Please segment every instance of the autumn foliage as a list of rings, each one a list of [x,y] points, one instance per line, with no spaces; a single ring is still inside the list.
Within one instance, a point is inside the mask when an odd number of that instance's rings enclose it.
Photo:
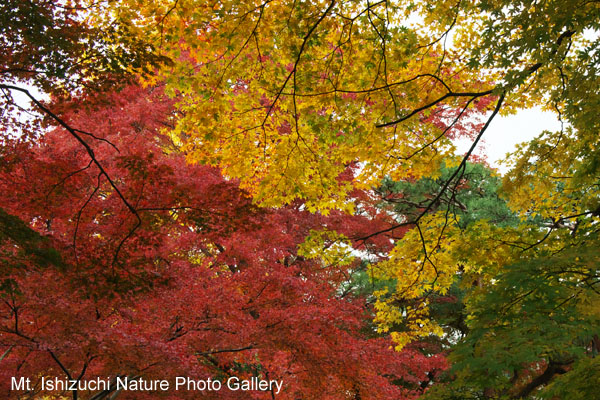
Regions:
[[[420,391],[419,383],[446,366],[442,357],[427,357],[414,349],[395,354],[389,341],[369,331],[369,309],[362,296],[340,295],[338,287],[346,278],[344,265],[325,265],[319,260],[299,256],[297,248],[313,230],[326,228],[350,235],[372,226],[388,227],[389,222],[370,206],[370,213],[358,218],[338,213],[325,217],[309,213],[299,204],[273,210],[257,208],[235,182],[228,182],[212,167],[188,164],[159,129],[171,122],[172,103],[158,89],[146,90],[131,86],[84,110],[78,105],[62,105],[62,118],[72,126],[94,126],[94,137],[87,138],[107,175],[91,164],[86,150],[63,129],[54,129],[36,143],[10,142],[11,160],[2,170],[2,202],[5,212],[4,227],[12,223],[11,218],[32,221],[31,228],[20,226],[21,232],[9,233],[3,242],[4,286],[7,296],[2,315],[3,344],[13,349],[3,361],[4,393],[8,393],[9,375],[35,376],[38,388],[42,370],[45,376],[128,376],[161,377],[190,376],[199,379],[231,376],[248,377],[258,374],[285,381],[285,398],[339,398],[349,391],[366,398],[415,397]],[[239,393],[214,392],[214,398],[244,398]],[[163,396],[196,398],[194,391]],[[44,252],[32,251],[31,244],[43,243]],[[109,183],[109,177],[120,188],[120,196]],[[129,398],[144,398],[144,394],[135,391]],[[393,385],[397,379],[407,383],[404,388]],[[270,393],[246,395],[270,398]],[[123,198],[136,210],[129,210]]]
[[[567,0],[545,2],[471,1],[368,1],[38,0],[7,0],[0,8],[0,397],[19,399],[215,398],[222,399],[587,399],[595,397],[600,374],[598,232],[600,159],[597,122],[600,10],[595,3]],[[477,148],[496,118],[534,105],[556,113],[562,129],[543,133],[508,155],[503,177]],[[118,380],[170,380],[170,389],[132,390],[47,388],[48,380]],[[232,391],[223,384],[229,379],[279,381],[282,387]],[[175,377],[220,383],[220,390],[174,390]],[[456,152],[457,139],[471,143],[464,155]],[[16,377],[28,377],[30,385],[15,385]]]

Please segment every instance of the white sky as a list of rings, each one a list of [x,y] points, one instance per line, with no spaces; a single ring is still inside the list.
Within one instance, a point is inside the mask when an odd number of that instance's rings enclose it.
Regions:
[[[560,123],[555,113],[542,111],[540,108],[531,108],[533,109],[520,110],[514,115],[504,117],[496,116],[484,134],[482,140],[474,152],[477,154],[486,154],[491,166],[498,168],[501,173],[505,173],[507,171],[506,167],[499,164],[499,161],[504,159],[507,153],[514,151],[515,147],[518,143],[525,142],[530,140],[545,130],[554,131],[560,130]],[[458,154],[464,154],[473,143],[469,140],[461,140],[456,142]]]

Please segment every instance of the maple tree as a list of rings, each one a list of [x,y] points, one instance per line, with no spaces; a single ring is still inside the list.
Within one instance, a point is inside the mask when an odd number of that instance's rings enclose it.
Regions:
[[[87,151],[66,129],[56,128],[36,142],[8,141],[0,179],[3,209],[1,223],[2,262],[3,268],[1,338],[8,351],[2,360],[4,393],[7,397],[11,375],[33,376],[32,391],[19,396],[40,397],[41,378],[62,377],[85,380],[95,376],[122,376],[152,378],[187,376],[197,379],[259,376],[285,381],[281,398],[340,398],[350,392],[362,398],[414,397],[422,391],[419,383],[446,366],[442,356],[428,357],[415,349],[395,354],[387,339],[368,334],[369,310],[360,296],[335,294],[352,265],[330,264],[310,254],[311,245],[303,244],[312,231],[327,229],[347,234],[374,226],[388,226],[389,220],[372,206],[364,216],[351,216],[336,212],[327,217],[311,214],[298,204],[275,210],[256,208],[249,196],[210,167],[189,165],[167,137],[159,135],[159,129],[172,123],[172,104],[158,89],[146,90],[131,86],[86,110],[79,105],[54,104],[68,126],[94,126],[95,137],[88,140],[103,170],[92,162]],[[219,398],[270,398],[272,393],[220,391],[203,395]],[[160,392],[120,393],[125,398],[155,398]],[[197,391],[161,393],[172,398],[197,397]],[[112,396],[82,390],[68,396]],[[108,180],[111,176],[119,191]]]
[[[164,54],[174,61],[174,66],[166,68],[151,83],[165,79],[168,93],[178,93],[181,117],[171,134],[192,161],[218,165],[226,176],[236,178],[262,205],[281,205],[300,198],[311,210],[352,209],[344,197],[354,188],[370,188],[388,174],[397,179],[422,176],[436,172],[442,159],[453,151],[451,131],[494,105],[494,85],[478,80],[473,71],[454,69],[451,58],[441,66],[438,60],[439,45],[425,46],[429,38],[399,24],[403,12],[400,5],[381,2],[373,5],[360,2],[227,2],[217,5],[207,2],[178,2],[170,4],[157,2],[135,2],[135,12],[120,8],[116,11],[138,24],[148,26],[148,36],[163,44]],[[349,163],[362,162],[362,169],[352,181],[341,183],[338,179]],[[427,118],[432,112],[446,122],[444,129]],[[160,29],[155,29],[154,20],[161,19]]]
[[[19,286],[27,314],[7,300],[7,352],[0,362],[39,370],[45,367],[28,361],[25,349],[45,349],[47,371],[78,369],[87,373],[140,374],[140,360],[156,359],[161,368],[202,374],[290,374],[286,395],[389,398],[417,396],[439,379],[447,351],[454,365],[441,384],[425,392],[428,398],[512,398],[593,396],[592,377],[597,377],[598,315],[597,221],[598,217],[597,59],[599,8],[595,2],[560,0],[546,2],[506,1],[340,1],[295,2],[277,1],[125,0],[112,2],[7,2],[2,39],[2,107],[15,107],[12,92],[30,93],[13,82],[32,82],[56,96],[51,103],[34,102],[48,124],[62,127],[37,138],[41,128],[4,114],[6,130],[31,132],[30,141],[4,136],[1,148],[4,192],[0,219],[7,272],[3,292],[14,297]],[[556,111],[563,125],[561,132],[546,132],[517,150],[509,160],[512,169],[502,180],[469,161],[494,116],[537,104]],[[73,326],[79,319],[56,299],[52,330],[45,323],[49,287],[57,296],[85,298],[78,313],[88,315],[87,326]],[[90,352],[62,363],[56,352],[74,345],[69,331],[76,328]],[[96,92],[138,77],[148,92],[132,86],[117,94]],[[463,157],[454,156],[453,138],[471,138],[472,146]],[[39,321],[28,335],[16,327],[22,317]],[[399,353],[389,353],[388,335]],[[42,287],[38,273],[53,283]],[[111,350],[110,356],[99,356],[99,348]],[[158,315],[175,317],[170,325]],[[209,310],[199,321],[197,309]],[[57,99],[68,94],[76,103]]]
[[[28,82],[44,92],[74,95],[84,87],[89,88],[110,87],[123,82],[128,74],[131,79],[134,73],[146,73],[165,59],[154,52],[152,43],[142,40],[135,32],[135,27],[122,23],[114,18],[96,19],[92,25],[90,18],[107,7],[104,2],[36,0],[30,1],[6,0],[0,6],[0,81],[4,90],[6,85]]]

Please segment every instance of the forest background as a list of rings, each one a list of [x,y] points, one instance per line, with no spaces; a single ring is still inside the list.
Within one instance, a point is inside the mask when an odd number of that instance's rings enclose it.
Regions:
[[[0,77],[2,134],[0,144],[0,385],[3,398],[142,399],[147,398],[296,399],[594,399],[600,379],[598,230],[600,161],[598,126],[599,4],[587,1],[385,1],[7,0],[0,4]],[[42,379],[88,380],[115,376],[139,379],[172,379],[177,376],[224,381],[231,377],[284,381],[282,390],[234,392],[43,390]],[[508,159],[503,177],[475,150],[496,117],[534,106],[556,113],[561,126],[520,145]],[[14,391],[12,377],[30,377],[31,387]],[[465,154],[456,151],[455,142],[469,143]]]

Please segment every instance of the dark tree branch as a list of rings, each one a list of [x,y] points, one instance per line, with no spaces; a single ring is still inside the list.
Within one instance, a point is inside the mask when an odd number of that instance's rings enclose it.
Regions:
[[[117,195],[130,212],[135,216],[137,221],[134,227],[119,244],[113,260],[113,265],[116,263],[120,249],[125,242],[127,240],[131,237],[137,228],[141,225],[142,221],[140,216],[136,209],[132,206],[112,179],[108,173],[97,159],[92,148],[79,134],[79,130],[72,127],[61,118],[54,113],[38,100],[27,90],[13,85],[0,84],[0,88],[17,91],[24,94],[42,111],[70,133],[85,149],[89,156],[100,172],[107,180]]]
[[[472,145],[463,158],[461,162],[449,179],[444,184],[438,193],[429,203],[425,208],[415,219],[394,225],[388,228],[374,232],[363,237],[355,238],[355,240],[364,241],[377,235],[389,232],[404,226],[413,225],[417,224],[421,218],[427,214],[439,200],[453,181],[466,165],[466,163],[492,121],[499,111],[503,103],[505,96],[505,92],[502,92],[494,110],[474,141]]]

